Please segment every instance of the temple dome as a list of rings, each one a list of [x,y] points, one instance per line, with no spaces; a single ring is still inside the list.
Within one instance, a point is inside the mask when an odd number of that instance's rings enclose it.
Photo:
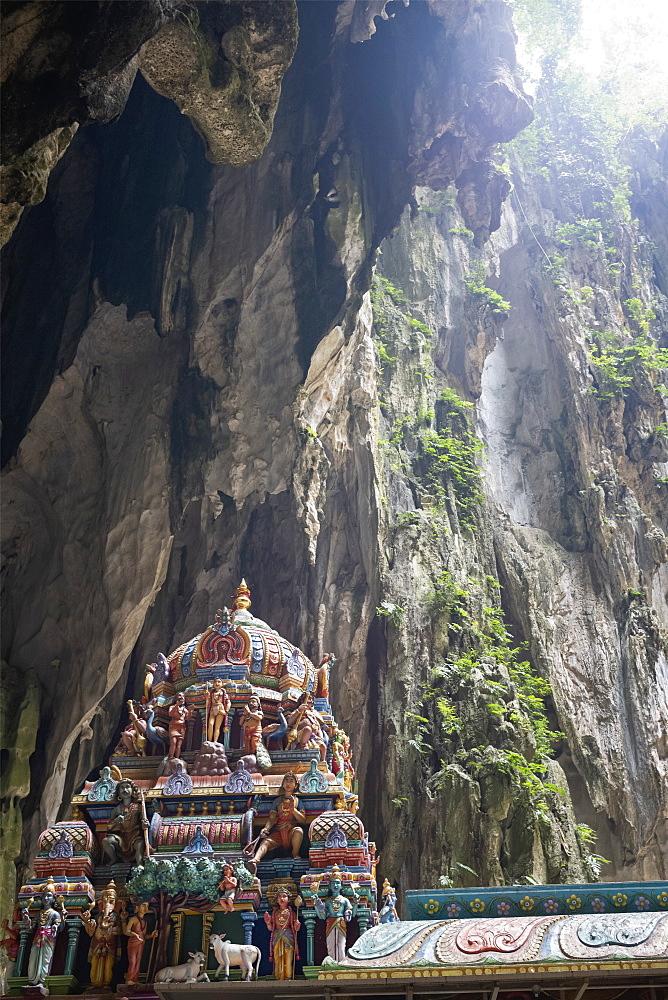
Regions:
[[[288,690],[301,692],[313,688],[316,674],[314,665],[302,652],[263,621],[250,614],[250,591],[243,579],[236,592],[232,611],[225,608],[216,613],[216,620],[204,632],[178,647],[167,658],[170,668],[172,681],[178,688],[219,677],[230,680],[245,680],[255,687],[266,687],[281,693]]]
[[[364,827],[358,816],[345,810],[329,810],[321,813],[311,824],[309,828],[309,838],[311,842],[325,842],[329,834],[336,823],[344,834],[347,840],[364,841]]]

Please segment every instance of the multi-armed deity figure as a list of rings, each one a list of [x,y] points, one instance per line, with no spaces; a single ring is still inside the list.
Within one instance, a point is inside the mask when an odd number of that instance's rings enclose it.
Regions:
[[[291,772],[286,772],[279,790],[280,794],[273,802],[268,819],[259,836],[259,842],[253,858],[255,862],[260,861],[268,851],[281,847],[291,849],[293,858],[298,858],[303,836],[303,828],[299,825],[306,822],[306,814],[301,810],[299,800],[295,794],[297,787],[297,777]]]
[[[334,865],[331,870],[328,895],[323,901],[316,893],[313,901],[316,912],[321,919],[326,919],[326,939],[329,958],[340,963],[345,957],[345,952],[347,925],[353,915],[353,907],[350,901],[341,893],[342,883],[338,866]]]
[[[92,986],[107,989],[112,981],[117,948],[117,937],[121,932],[121,916],[116,912],[117,892],[113,881],[99,894],[98,905],[99,913],[97,918],[93,919],[89,910],[84,911],[81,916],[86,930],[91,939],[88,957],[91,967],[90,975]]]
[[[148,823],[137,786],[130,779],[123,779],[117,784],[116,795],[119,804],[113,809],[107,827],[107,834],[103,839],[102,843],[105,856],[113,863],[134,860],[135,864],[140,865],[145,852],[146,840],[144,831],[148,829]]]
[[[42,889],[40,910],[34,920],[30,918],[28,910],[34,899],[30,898],[22,912],[22,918],[25,925],[35,931],[29,957],[28,982],[30,986],[42,986],[51,969],[57,935],[67,914],[64,909],[62,897],[55,898],[55,883],[49,878]]]
[[[271,932],[270,943],[269,961],[274,964],[274,975],[277,980],[287,980],[294,977],[295,962],[299,959],[299,952],[297,940],[297,934],[301,925],[290,905],[292,895],[287,888],[279,888],[275,894],[272,912],[266,912],[264,916],[265,923]]]

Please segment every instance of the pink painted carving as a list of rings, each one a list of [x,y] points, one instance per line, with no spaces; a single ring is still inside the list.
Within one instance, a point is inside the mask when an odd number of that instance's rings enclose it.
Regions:
[[[525,944],[536,928],[546,921],[544,917],[538,917],[533,919],[522,918],[518,921],[513,919],[503,920],[496,918],[471,921],[457,933],[455,940],[456,947],[465,954],[480,954],[485,952],[508,953],[517,951]]]
[[[219,664],[246,665],[248,661],[248,643],[244,641],[244,637],[237,631],[221,636],[213,630],[199,643],[199,657],[197,661],[198,668]]]

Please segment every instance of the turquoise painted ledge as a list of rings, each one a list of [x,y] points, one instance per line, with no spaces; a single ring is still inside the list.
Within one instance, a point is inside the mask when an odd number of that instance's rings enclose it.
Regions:
[[[652,882],[605,883],[505,887],[501,886],[445,890],[409,890],[405,896],[406,920],[461,919],[476,917],[499,917],[556,914],[668,911],[668,881]]]

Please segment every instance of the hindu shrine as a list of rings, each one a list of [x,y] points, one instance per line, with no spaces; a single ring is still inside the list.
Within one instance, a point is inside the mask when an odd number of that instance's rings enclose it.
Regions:
[[[485,973],[499,977],[521,974],[530,961],[532,974],[572,970],[580,961],[593,971],[616,971],[620,982],[644,960],[648,968],[665,969],[668,949],[668,883],[569,885],[408,892],[401,921],[394,887],[386,879],[378,889],[376,848],[360,820],[349,741],[333,717],[329,694],[335,655],[326,653],[318,666],[251,611],[251,592],[243,580],[232,601],[202,633],[147,666],[141,699],[128,702],[126,723],[111,757],[72,799],[72,816],[42,832],[32,880],[20,888],[15,926],[8,928],[16,957],[8,995],[77,994],[153,997],[179,996],[181,987],[220,991],[232,980],[321,981],[349,990],[383,992],[388,977],[414,979]]]
[[[334,720],[328,693],[334,654],[325,654],[318,666],[252,612],[250,590],[242,580],[232,601],[201,634],[147,666],[142,698],[127,704],[127,720],[112,756],[72,800],[72,816],[42,832],[32,881],[22,887],[18,902],[23,916],[13,930],[17,944],[12,990],[66,992],[118,988],[121,993],[141,992],[140,982],[165,981],[193,952],[205,956],[194,978],[202,978],[211,967],[210,941],[256,947],[263,956],[256,972],[286,981],[318,967],[326,955],[340,962],[346,946],[367,929],[377,908],[375,846],[360,821],[348,738]]]

